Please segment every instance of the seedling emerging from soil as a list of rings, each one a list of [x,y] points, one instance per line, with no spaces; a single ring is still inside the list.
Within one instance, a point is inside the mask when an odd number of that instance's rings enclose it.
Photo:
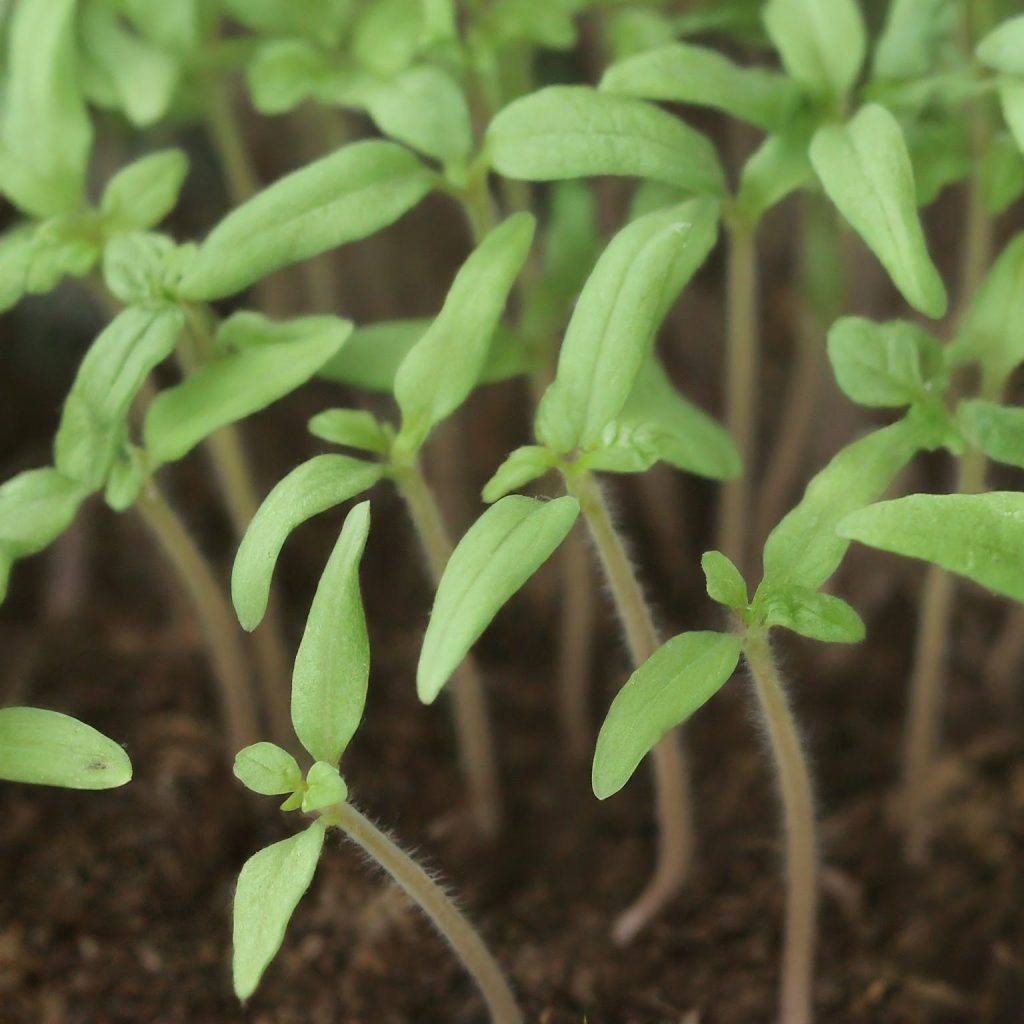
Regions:
[[[369,669],[369,644],[359,587],[359,565],[369,530],[369,502],[362,502],[350,511],[317,588],[295,662],[291,707],[292,721],[300,742],[314,762],[304,777],[294,757],[273,743],[261,742],[242,749],[235,760],[235,774],[250,790],[267,795],[288,795],[281,807],[317,816],[305,831],[270,846],[251,857],[240,872],[234,904],[234,986],[239,999],[248,1000],[280,946],[291,915],[312,880],[328,828],[337,827],[385,870],[426,914],[455,951],[480,988],[495,1024],[517,1024],[523,1019],[502,972],[471,925],[427,872],[348,802],[348,789],[338,765],[361,720],[366,698]]]

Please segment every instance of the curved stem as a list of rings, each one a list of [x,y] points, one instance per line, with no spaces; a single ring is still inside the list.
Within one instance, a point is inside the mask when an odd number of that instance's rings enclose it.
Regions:
[[[620,943],[628,943],[676,895],[687,879],[693,859],[693,813],[688,771],[678,729],[672,730],[652,749],[658,829],[658,846],[654,873],[643,891],[618,919],[613,928],[613,938]],[[613,525],[599,485],[588,472],[566,476],[566,485],[578,500],[613,597],[634,666],[638,667],[658,649],[660,641],[649,610],[622,542]]]
[[[261,738],[261,730],[257,719],[255,698],[238,625],[225,595],[208,564],[174,511],[151,479],[134,505],[178,574],[189,594],[200,620],[215,673],[227,731],[227,741],[231,755]]]
[[[387,872],[429,919],[449,944],[475,982],[485,1000],[493,1024],[521,1024],[523,1016],[502,970],[473,926],[423,868],[388,836],[349,803],[340,803],[324,814],[328,822],[337,826]]]
[[[747,559],[751,485],[755,452],[755,435],[758,419],[759,336],[757,318],[757,271],[754,229],[746,225],[734,223],[730,230],[727,273],[726,425],[739,451],[742,461],[742,474],[723,487],[719,547],[742,571]]]
[[[464,774],[468,784],[473,815],[481,832],[490,838],[499,832],[502,815],[502,802],[493,736],[482,679],[475,660],[469,655],[453,676],[451,688],[457,738]],[[454,549],[436,500],[417,464],[393,469],[393,479],[405,503],[424,552],[435,590]]]
[[[765,725],[776,770],[785,826],[786,858],[786,901],[784,943],[778,1018],[779,1024],[808,1024],[812,1019],[812,981],[816,928],[818,860],[813,796],[810,776],[793,716],[765,634],[751,633],[745,640],[743,649]]]

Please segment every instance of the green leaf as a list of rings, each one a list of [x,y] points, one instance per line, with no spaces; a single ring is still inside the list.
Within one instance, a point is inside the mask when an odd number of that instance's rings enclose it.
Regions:
[[[495,46],[526,42],[542,48],[557,50],[570,50],[577,42],[577,33],[574,18],[578,11],[587,5],[587,0],[502,0],[503,3],[491,5],[485,31],[493,39]]]
[[[340,504],[371,488],[383,476],[383,468],[378,464],[339,454],[318,455],[301,464],[279,481],[264,500],[243,537],[234,561],[231,584],[232,599],[240,624],[249,632],[258,626],[266,611],[272,575],[284,543],[293,530],[312,517]]]
[[[737,636],[715,632],[687,632],[670,639],[633,673],[613,701],[598,735],[592,769],[592,788],[598,799],[605,799],[620,790],[632,776],[640,762],[669,731],[686,720],[718,691],[733,674],[740,656],[741,642]]]
[[[255,990],[265,970],[281,946],[288,923],[299,901],[310,885],[322,848],[327,826],[319,819],[303,832],[269,846],[252,856],[243,867],[240,873],[233,906],[233,979],[235,994],[244,1002]]]
[[[370,526],[369,501],[354,506],[347,516],[338,540],[321,577],[312,603],[294,665],[291,705],[291,715],[296,734],[303,746],[315,759],[336,765],[359,725],[365,704],[370,661],[369,642],[359,586],[359,566]]]
[[[585,183],[571,179],[553,183],[550,192],[550,214],[545,234],[543,255],[545,272],[544,281],[555,298],[564,302],[577,297],[600,251],[600,240],[597,205],[592,189]]]
[[[414,452],[423,444],[432,429],[462,404],[480,377],[490,343],[512,287],[528,255],[535,227],[533,216],[519,212],[491,231],[469,256],[454,279],[442,309],[422,337],[407,354],[395,374],[394,394],[402,415],[402,423],[396,444],[407,452]]]
[[[31,223],[20,223],[5,231],[0,237],[0,312],[6,311],[17,303],[25,293],[27,285],[27,279],[33,259],[33,250],[35,231],[35,225]]]
[[[806,587],[789,585],[769,588],[760,592],[753,612],[765,626],[785,628],[809,638],[828,643],[860,643],[865,637],[865,626],[859,615],[848,603],[837,597]]]
[[[32,237],[30,262],[24,283],[25,290],[32,294],[46,294],[66,275],[78,277],[83,276],[93,269],[100,255],[98,244],[90,235],[86,218],[55,217],[39,223]]]
[[[304,0],[300,3],[283,3],[279,0],[223,0],[223,6],[233,19],[262,35],[274,37],[305,37],[329,49],[338,45],[350,27],[352,18],[352,0]],[[146,21],[151,21],[156,13],[147,9],[143,13]],[[159,0],[150,0],[164,8]],[[182,7],[186,4],[174,4],[173,8]]]
[[[377,0],[365,6],[354,27],[351,42],[351,51],[356,61],[369,70],[385,75],[399,73],[412,63],[420,49],[424,37],[423,12],[420,0]]]
[[[834,0],[824,5],[819,0],[769,0],[764,9],[763,16],[765,27],[789,74],[811,93],[839,99],[848,94],[858,78],[865,56],[867,44],[865,25],[857,3],[853,0]]]
[[[313,435],[331,443],[366,451],[385,456],[390,449],[390,434],[370,412],[364,410],[344,409],[328,409],[311,418],[308,424],[308,429]]]
[[[998,216],[1004,212],[1024,194],[1024,156],[1009,133],[1001,133],[992,138],[982,157],[979,172],[980,183],[986,209],[990,216]]]
[[[992,460],[1024,469],[1024,408],[1008,407],[984,400],[962,401],[957,410],[957,421],[966,436]]]
[[[939,120],[922,118],[908,125],[905,136],[913,168],[918,206],[923,208],[931,204],[945,188],[967,178],[973,169],[974,162],[967,125],[958,120],[946,117]]]
[[[167,236],[149,232],[130,232],[115,236],[105,246],[103,256],[103,272],[104,282],[111,293],[125,305],[143,304],[153,300],[168,299],[168,294],[165,285],[168,263],[176,249],[175,243]]]
[[[499,467],[485,485],[482,492],[483,500],[490,505],[507,494],[544,475],[555,463],[554,457],[546,448],[535,446],[523,446],[514,450]]]
[[[553,180],[605,175],[634,176],[664,182],[696,194],[724,195],[725,179],[712,144],[707,138],[678,119],[652,105],[579,86],[549,86],[512,102],[497,114],[486,131],[486,149],[495,170],[507,177],[528,180]]]
[[[398,368],[408,353],[427,331],[432,321],[426,317],[404,320],[386,321],[356,328],[344,346],[320,371],[320,376],[337,382],[392,394]],[[490,342],[478,383],[493,383],[525,372],[526,362],[523,348],[514,334],[499,325]]]
[[[935,338],[916,324],[901,320],[882,324],[860,317],[844,317],[834,324],[828,333],[828,354],[840,389],[855,402],[870,407],[903,407],[923,398],[935,387],[940,389],[945,385],[942,348]]]
[[[188,171],[188,160],[184,152],[178,149],[168,149],[152,153],[135,161],[119,171],[111,178],[103,192],[100,205],[106,229],[110,232],[148,230],[161,222],[175,206]]]
[[[104,491],[104,501],[114,511],[119,513],[125,511],[136,502],[150,475],[150,469],[143,450],[134,445],[125,444],[119,452],[110,470]]]
[[[703,553],[701,564],[705,578],[707,594],[716,602],[734,610],[745,609],[749,602],[747,586],[743,577],[733,562],[720,551],[713,550]]]
[[[86,172],[92,141],[92,126],[78,88],[75,28],[78,0],[19,0],[10,18],[3,113],[0,125],[0,187],[19,208],[40,217],[71,212],[79,206],[84,194]]]
[[[743,166],[736,201],[749,223],[756,224],[766,211],[790,194],[808,184],[813,179],[813,171],[807,154],[808,140],[806,131],[795,129],[767,137]]]
[[[865,436],[844,448],[811,480],[799,504],[786,515],[769,535],[764,548],[764,579],[760,587],[777,589],[792,585],[816,589],[834,573],[848,548],[848,542],[836,534],[836,526],[845,516],[877,499],[917,451],[917,436],[911,424],[903,420]]]
[[[261,113],[270,116],[289,112],[306,99],[316,94],[331,72],[330,64],[324,51],[312,43],[299,39],[273,39],[258,47],[246,69],[246,80],[255,109]]]
[[[674,25],[669,15],[660,11],[636,7],[627,8],[608,12],[603,19],[604,50],[614,62],[620,62],[633,56],[672,43],[677,35]]]
[[[285,176],[227,215],[200,246],[197,259],[179,285],[179,295],[190,300],[211,300],[234,294],[273,271],[369,235],[389,225],[420,201],[434,183],[434,174],[409,151],[385,140],[353,143]]]
[[[431,704],[496,614],[550,556],[568,534],[580,512],[577,500],[567,496],[548,502],[511,494],[489,507],[459,542],[447,565],[439,585],[417,667],[417,691],[421,702]]]
[[[642,431],[643,444],[655,459],[666,462],[678,469],[711,479],[724,480],[735,478],[742,470],[740,455],[728,432],[706,413],[688,400],[677,391],[656,356],[651,354],[642,366],[623,409],[602,436],[602,442],[608,442],[617,434]]]
[[[800,91],[794,82],[777,73],[763,69],[740,67],[713,49],[688,44],[676,43],[643,52],[613,65],[605,73],[599,85],[602,91],[635,98],[701,105],[721,110],[734,117],[768,130],[776,129],[788,121],[799,103]]]
[[[1019,15],[1002,23],[985,36],[977,45],[976,54],[980,62],[997,71],[1009,75],[1024,76],[1024,15]]]
[[[303,812],[308,813],[344,802],[348,795],[347,785],[340,775],[336,767],[318,760],[309,770],[306,781],[306,788],[300,805]]]
[[[876,78],[901,79],[915,79],[924,76],[936,67],[944,52],[955,47],[962,17],[957,0],[891,0],[882,33],[876,45],[873,63],[873,74]]]
[[[816,133],[809,149],[812,163],[830,199],[877,256],[902,294],[915,309],[934,319],[943,315],[948,304],[942,280],[931,260],[917,213],[917,195],[910,158],[898,122],[885,108],[874,104],[866,106],[845,126],[825,126]]]
[[[298,764],[292,755],[275,744],[268,742],[260,742],[247,746],[236,754],[232,772],[249,790],[262,795],[277,795],[291,793],[301,786],[303,781],[302,774]]]
[[[184,315],[177,306],[165,304],[154,306],[133,306],[122,311],[102,332],[86,353],[65,403],[54,444],[55,465],[60,472],[94,490],[104,484],[124,441],[132,404],[151,371],[173,352],[184,324]]]
[[[264,408],[308,381],[343,344],[351,329],[351,324],[340,319],[317,317],[304,337],[255,347],[217,357],[174,387],[160,392],[148,408],[143,425],[144,444],[155,465],[176,461],[219,428],[242,419]]]
[[[535,426],[538,440],[560,454],[597,444],[606,425],[622,411],[649,352],[656,332],[675,297],[705,259],[717,239],[718,203],[702,198],[649,214],[625,226],[608,245],[587,281],[574,310],[561,348],[556,378],[540,403]]]
[[[129,758],[122,747],[93,728],[69,716],[53,711],[27,707],[0,708],[0,778],[16,782],[46,785],[82,790],[106,790],[124,785],[132,779],[132,768]]]
[[[1018,147],[1024,152],[1024,78],[1014,78],[1006,77],[999,82],[999,97],[1004,119],[1011,132]]]
[[[873,505],[844,518],[839,525],[841,536],[879,549],[930,562],[1005,596],[1024,602],[1024,492],[991,492],[983,494],[914,495]]]

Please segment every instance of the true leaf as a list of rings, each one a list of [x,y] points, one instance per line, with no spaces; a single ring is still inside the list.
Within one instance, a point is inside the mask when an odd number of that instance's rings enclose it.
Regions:
[[[254,107],[262,114],[275,115],[289,112],[310,96],[315,95],[331,70],[329,61],[321,48],[304,39],[272,39],[260,46],[246,68],[246,79]]]
[[[29,222],[14,225],[0,236],[0,313],[14,306],[26,292],[26,283],[33,256],[34,225]]]
[[[70,217],[53,217],[39,223],[32,236],[29,262],[24,281],[24,289],[31,294],[46,294],[66,275],[77,277],[83,276],[91,271],[99,258],[100,252],[97,240],[91,236],[86,218]]]
[[[132,779],[132,768],[129,758],[122,747],[87,724],[58,712],[28,707],[0,708],[0,778],[17,782],[47,785],[82,790],[102,790],[122,786]]]
[[[703,553],[701,564],[705,578],[707,594],[715,601],[731,609],[742,609],[748,604],[749,600],[746,582],[734,563],[720,551],[713,550]]]
[[[720,689],[734,672],[740,655],[741,641],[737,636],[715,632],[687,632],[670,639],[633,673],[613,701],[598,736],[592,768],[592,788],[598,799],[606,799],[623,787],[646,755],[670,730],[685,721]]]
[[[770,0],[765,6],[763,15],[765,26],[790,75],[812,93],[837,99],[846,95],[855,83],[860,72],[866,51],[866,30],[857,0],[834,0],[824,5],[818,0]]]
[[[737,203],[750,224],[756,224],[767,210],[812,179],[813,173],[807,154],[808,141],[805,130],[796,129],[769,136],[745,163],[741,172]]]
[[[769,535],[764,548],[764,577],[762,587],[780,588],[794,586],[816,589],[829,578],[839,565],[848,547],[848,541],[837,535],[836,526],[845,516],[871,502],[881,495],[917,450],[917,436],[912,426],[904,420],[868,434],[844,448],[811,480],[799,504],[786,515]]]
[[[1024,468],[1024,409],[1017,407],[1008,407],[984,400],[962,401],[957,410],[957,420],[966,435],[990,458],[1005,464]]]
[[[983,154],[979,170],[979,180],[986,209],[991,216],[997,216],[1001,214],[1024,194],[1024,155],[1008,133],[998,133],[991,141]]]
[[[55,464],[59,471],[94,490],[103,485],[122,444],[132,403],[150,372],[174,350],[184,323],[184,315],[176,305],[132,306],[122,311],[99,336],[86,353],[65,403],[54,444]]]
[[[301,805],[303,812],[310,813],[346,801],[348,794],[347,786],[335,766],[318,760],[309,770]]]
[[[231,585],[232,600],[241,625],[247,630],[256,629],[265,614],[273,572],[285,541],[295,528],[312,517],[340,504],[371,488],[382,476],[383,468],[378,464],[339,454],[318,455],[301,464],[279,481],[264,500],[242,538],[233,566]]]
[[[413,61],[422,44],[424,14],[420,0],[377,0],[364,7],[354,26],[351,41],[351,50],[358,63],[371,70],[386,75],[395,74],[407,68]]]
[[[431,190],[434,174],[409,151],[388,141],[356,142],[287,175],[227,215],[201,245],[195,262],[178,286],[181,297],[194,300],[211,300],[238,292],[270,272],[372,234],[396,220]]]
[[[370,525],[369,502],[362,502],[349,511],[337,542],[318,583],[294,665],[291,701],[291,715],[296,734],[303,746],[316,759],[336,766],[359,724],[365,705],[370,657],[368,636],[359,585],[359,567]]]
[[[233,908],[233,984],[238,999],[245,1000],[254,992],[265,970],[279,949],[292,913],[311,882],[322,849],[326,827],[319,819],[303,832],[269,846],[252,856],[243,867],[238,879]]]
[[[440,313],[404,358],[395,375],[394,393],[403,418],[396,444],[408,451],[417,451],[433,427],[461,405],[480,377],[490,342],[516,278],[529,252],[536,223],[531,215],[523,213],[513,215],[487,235],[463,264],[450,288]]]
[[[1000,103],[1004,118],[1019,149],[1024,150],[1024,78],[1006,77],[999,82],[999,93]]]
[[[1008,75],[1024,76],[1024,15],[1019,15],[1000,24],[983,38],[977,45],[976,53],[979,61],[995,70]]]
[[[883,30],[876,45],[873,62],[873,73],[876,78],[907,79],[920,78],[933,69],[945,50],[956,44],[956,34],[960,27],[961,13],[955,0],[891,0]]]
[[[607,94],[582,86],[549,86],[510,103],[494,118],[487,131],[486,146],[493,168],[507,177],[529,180],[553,180],[605,175],[632,176],[662,181],[697,194],[723,195],[725,189],[723,173],[713,147],[707,138],[678,119],[656,107],[634,99]]]
[[[1024,494],[1017,492],[992,492],[983,494],[914,495],[873,505],[844,518],[839,525],[841,536],[876,548],[928,561],[1003,595],[1024,603]]]
[[[318,414],[309,420],[308,429],[313,435],[331,443],[384,455],[388,452],[390,444],[389,434],[375,417],[368,411],[351,409],[329,409]]]
[[[778,626],[819,641],[831,643],[858,643],[865,638],[865,626],[858,613],[846,602],[839,598],[810,588],[798,586],[771,587],[759,593],[754,612],[765,626]]]
[[[623,228],[602,253],[577,302],[561,348],[556,377],[540,404],[535,427],[538,438],[556,452],[565,453],[597,443],[606,425],[623,409],[652,345],[654,335],[676,295],[704,261],[717,236],[718,203],[703,198],[646,215]]]
[[[911,162],[899,124],[885,108],[874,104],[864,107],[846,126],[826,125],[815,134],[809,150],[813,166],[831,200],[876,255],[902,294],[915,309],[933,318],[943,316],[947,303],[944,285],[928,253],[917,211],[917,197]]]
[[[148,230],[162,221],[174,207],[188,171],[188,159],[180,149],[168,149],[149,154],[133,162],[116,173],[109,181],[102,195],[100,207],[108,231]]]
[[[421,701],[430,704],[503,605],[531,577],[566,537],[580,512],[577,500],[567,496],[547,502],[512,494],[491,505],[462,538],[448,562],[438,588],[417,667],[417,691]]]
[[[694,104],[711,107],[768,130],[776,129],[787,121],[798,105],[800,93],[794,82],[775,72],[759,68],[741,67],[714,50],[689,44],[675,43],[643,52],[611,66],[605,73],[600,84],[601,91],[642,99]]]
[[[302,785],[302,775],[298,764],[292,755],[275,744],[268,742],[259,742],[246,747],[235,755],[233,774],[250,790],[262,795],[278,795],[292,792]]]
[[[155,464],[178,460],[218,428],[242,419],[264,408],[308,381],[341,346],[351,330],[351,323],[334,318],[330,324],[316,326],[305,338],[260,346],[218,357],[174,387],[160,392],[148,408],[142,428],[145,446]]]
[[[168,298],[164,287],[165,271],[169,258],[176,248],[174,242],[167,236],[150,232],[128,232],[112,238],[103,249],[103,275],[106,286],[115,297],[128,306]]]
[[[123,512],[135,503],[142,491],[150,475],[150,468],[145,458],[145,453],[135,445],[125,443],[111,467],[104,490],[104,501],[115,512]]]
[[[483,488],[482,495],[484,501],[490,504],[546,473],[554,464],[554,459],[551,453],[545,448],[537,446],[523,446],[514,450],[498,468]]]

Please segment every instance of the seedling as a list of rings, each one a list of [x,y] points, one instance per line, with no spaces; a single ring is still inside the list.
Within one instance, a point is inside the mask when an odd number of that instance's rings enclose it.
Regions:
[[[296,759],[277,745],[261,741],[238,752],[234,774],[251,790],[266,795],[288,795],[281,809],[316,815],[306,830],[266,848],[248,859],[240,874],[234,904],[233,976],[236,994],[244,1001],[250,997],[282,942],[289,919],[312,879],[329,827],[337,827],[385,870],[423,911],[454,950],[479,987],[495,1024],[517,1024],[523,1019],[503,973],[472,926],[431,876],[348,801],[348,787],[339,772],[339,761],[357,729],[364,710],[369,672],[369,644],[359,588],[359,565],[369,528],[369,502],[362,502],[350,511],[317,588],[295,662],[290,712],[297,737],[314,762],[304,778]]]

